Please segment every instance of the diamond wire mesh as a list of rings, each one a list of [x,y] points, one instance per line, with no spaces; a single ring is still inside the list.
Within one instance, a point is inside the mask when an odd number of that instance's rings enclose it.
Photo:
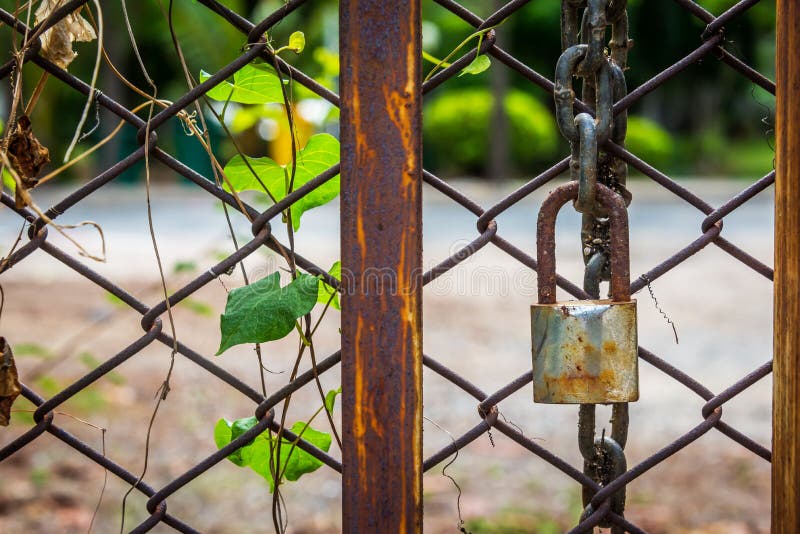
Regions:
[[[49,242],[45,221],[29,210],[16,208],[12,197],[3,192],[2,203],[29,222],[29,241],[9,257],[5,271],[14,267],[36,250],[41,250],[115,296],[140,315],[145,335],[48,400],[23,385],[23,396],[36,405],[33,428],[0,450],[0,462],[47,432],[117,476],[148,497],[147,510],[151,515],[133,530],[142,533],[162,523],[182,532],[197,532],[188,522],[167,512],[167,498],[267,429],[280,430],[273,408],[290,395],[340,363],[340,352],[332,354],[267,398],[184,343],[177,342],[178,353],[255,403],[258,425],[159,489],[153,486],[57,425],[53,416],[60,405],[156,341],[172,348],[174,340],[164,331],[161,316],[168,310],[165,300],[149,305]],[[486,392],[426,354],[424,365],[476,399],[480,419],[474,427],[423,461],[426,472],[491,429],[495,429],[579,483],[597,491],[591,502],[595,512],[574,528],[574,532],[589,530],[605,518],[632,533],[645,531],[609,510],[609,496],[714,428],[769,463],[772,452],[722,420],[722,405],[772,372],[771,359],[718,394],[642,346],[639,357],[704,400],[700,423],[602,488],[572,465],[526,436],[509,423],[498,419],[498,404],[533,380],[529,371],[494,392]],[[145,133],[150,156],[238,211],[239,203],[229,194],[158,146],[157,129],[217,84],[257,57],[272,59],[261,36],[306,1],[290,1],[256,25],[214,0],[199,2],[244,34],[250,44],[241,56],[157,114],[147,123],[120,103],[98,91],[95,96],[97,103],[137,129],[140,147],[47,210],[46,215],[53,220],[145,158]],[[721,236],[724,218],[774,183],[774,170],[716,208],[629,151],[609,141],[603,148],[705,215],[699,237],[631,283],[631,293],[638,291],[711,243],[771,281],[773,270]],[[424,181],[476,216],[478,237],[425,273],[423,279],[426,285],[449,271],[491,243],[528,268],[536,270],[536,260],[499,235],[495,218],[567,170],[568,158],[564,158],[491,207],[484,208],[430,172],[424,171]],[[673,0],[707,25],[696,49],[633,90],[613,106],[615,114],[625,109],[710,54],[774,96],[775,84],[725,49],[722,29],[759,1],[743,0],[716,17],[691,0]],[[175,305],[263,246],[277,250],[283,246],[271,235],[270,221],[303,196],[337,175],[338,165],[327,170],[263,212],[243,204],[252,223],[253,240],[169,296],[169,305]],[[552,94],[554,83],[496,45],[490,33],[480,49],[542,90]],[[529,0],[513,0],[484,20],[452,0],[434,0],[478,30],[495,25],[525,6]],[[34,37],[24,58],[83,95],[89,95],[90,86],[38,54],[42,44]],[[457,75],[478,53],[473,48],[422,85],[425,95]],[[339,106],[339,97],[297,69],[277,59],[284,73],[332,104]],[[340,473],[341,462],[300,438],[297,445]],[[297,266],[336,285],[326,271],[297,254]],[[53,24],[89,0],[72,0],[58,10],[48,24]],[[7,11],[0,8],[0,20],[23,34],[27,27]],[[577,298],[588,297],[579,287],[559,275],[558,285]],[[0,67],[0,79],[13,75],[13,61]],[[287,429],[281,429],[290,441],[297,437]],[[578,101],[575,106],[584,111],[586,106]]]
[[[511,424],[498,419],[497,404],[532,382],[532,374],[527,372],[493,393],[486,393],[450,369],[425,356],[425,365],[476,398],[482,421],[424,462],[426,471],[476,439],[485,431],[494,428],[584,486],[598,490],[591,502],[595,513],[576,526],[572,532],[588,531],[606,517],[614,524],[630,532],[644,532],[640,528],[609,510],[608,497],[666,459],[680,451],[714,428],[765,460],[771,461],[771,452],[722,420],[722,405],[770,373],[773,362],[768,361],[717,395],[688,375],[640,345],[638,357],[683,385],[706,402],[701,411],[702,422],[636,465],[602,489],[580,471],[523,434]],[[775,182],[775,172],[769,173],[717,208],[712,206],[646,162],[612,142],[606,142],[604,150],[619,158],[705,215],[698,238],[632,282],[631,293],[636,292],[712,243],[762,276],[772,280],[772,269],[721,236],[723,218]],[[485,209],[431,173],[425,172],[425,181],[475,215],[480,236],[425,274],[425,281],[429,282],[445,273],[491,243],[527,267],[536,270],[536,260],[500,236],[495,219],[511,207],[567,170],[570,159],[566,157],[493,206]],[[724,49],[723,27],[758,2],[741,1],[717,17],[690,0],[674,0],[706,24],[699,47],[633,90],[614,105],[614,113],[623,111],[689,67],[711,54],[771,94],[775,94],[775,84]],[[486,53],[548,93],[553,93],[553,82],[533,70],[493,43],[490,37],[484,45]],[[435,0],[438,4],[458,15],[476,29],[491,27],[524,6],[527,1],[513,1],[483,20],[453,0]],[[476,55],[472,52],[422,86],[426,93],[454,75]],[[576,298],[590,297],[568,280],[559,277],[558,285]]]

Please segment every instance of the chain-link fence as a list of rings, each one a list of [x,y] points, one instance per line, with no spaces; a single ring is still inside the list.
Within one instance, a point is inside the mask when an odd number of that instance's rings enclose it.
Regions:
[[[22,63],[35,65],[69,89],[93,98],[96,103],[136,130],[139,147],[40,214],[17,205],[12,195],[3,192],[2,203],[28,222],[28,241],[3,260],[2,270],[24,269],[26,257],[40,250],[104,289],[140,315],[144,335],[66,388],[47,398],[23,384],[22,395],[37,406],[32,428],[0,450],[0,461],[8,458],[46,433],[97,463],[147,497],[148,518],[132,530],[143,533],[162,523],[182,532],[196,532],[191,518],[174,516],[166,504],[182,488],[265,431],[276,432],[335,471],[341,472],[343,462],[283,427],[275,411],[279,404],[341,363],[340,351],[318,359],[312,369],[293,378],[282,388],[266,396],[185,343],[175,339],[162,320],[169,310],[264,246],[283,254],[289,249],[298,268],[323,278],[335,288],[340,283],[325,270],[293,251],[293,247],[276,239],[270,227],[288,208],[338,175],[339,165],[332,166],[263,211],[245,203],[207,176],[202,176],[159,145],[158,130],[204,97],[205,93],[257,58],[264,59],[286,76],[337,107],[341,103],[338,95],[279,58],[263,36],[298,7],[314,2],[293,0],[255,24],[215,0],[199,0],[196,9],[208,9],[219,15],[218,24],[230,25],[247,38],[239,57],[175,101],[154,112],[147,120],[63,69],[42,54],[41,34],[84,5],[92,5],[86,0],[71,0],[58,7],[44,23],[30,28],[8,8],[0,9],[0,22],[13,28],[22,42],[16,57],[0,67],[0,79],[12,80]],[[166,166],[252,221],[252,240],[159,303],[145,303],[86,263],[51,243],[49,221],[56,221],[69,210],[146,158]],[[257,423],[225,446],[162,487],[154,487],[128,467],[120,465],[58,424],[58,408],[77,393],[110,373],[153,343],[161,343],[230,386],[231,395],[241,395],[254,402]],[[697,425],[641,462],[608,475],[577,468],[499,416],[501,403],[520,389],[529,387],[534,375],[528,371],[495,391],[486,391],[438,361],[436,355],[424,355],[423,365],[475,399],[479,413],[475,426],[423,461],[422,471],[429,471],[489,431],[499,432],[586,489],[586,511],[573,531],[581,533],[601,524],[613,527],[616,531],[645,532],[624,518],[623,505],[611,499],[630,483],[710,431],[718,431],[769,463],[772,452],[723,420],[723,405],[772,372],[771,359],[756,369],[741,369],[742,378],[720,392],[715,392],[641,345],[639,358],[705,401]],[[634,294],[712,244],[753,270],[755,274],[772,280],[773,270],[722,236],[723,219],[775,182],[774,170],[716,208],[634,154],[613,138],[600,143],[601,150],[644,175],[705,216],[696,239],[676,253],[635,278],[629,288]],[[478,237],[422,275],[423,284],[429,284],[486,247],[494,246],[533,272],[539,267],[536,259],[500,235],[496,218],[570,169],[570,157],[563,158],[493,206],[484,207],[429,171],[423,172],[424,181],[475,216]],[[759,0],[742,0],[716,17],[692,0],[674,0],[676,4],[705,24],[697,48],[625,95],[615,99],[611,113],[618,117],[640,100],[700,61],[720,61],[774,96],[776,85],[726,48],[724,28],[745,15]],[[486,31],[478,49],[467,51],[420,86],[423,95],[442,89],[481,53],[500,63],[495,68],[510,68],[530,83],[531,90],[554,94],[555,82],[521,62],[496,43],[494,31]],[[525,8],[529,0],[514,0],[484,19],[452,0],[435,1],[479,31],[491,28]],[[559,275],[556,284],[578,299],[591,298],[585,290]],[[591,106],[576,99],[573,106],[591,114]],[[402,23],[385,17],[376,26]],[[352,445],[345,431],[344,449]],[[587,2],[570,2],[580,9]],[[623,447],[626,438],[614,435]],[[363,220],[361,224],[374,224],[377,220]]]

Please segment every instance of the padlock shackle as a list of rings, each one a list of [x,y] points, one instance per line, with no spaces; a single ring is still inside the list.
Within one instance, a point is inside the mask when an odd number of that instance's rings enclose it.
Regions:
[[[578,182],[572,181],[558,187],[549,194],[542,204],[538,215],[537,228],[538,293],[540,304],[554,304],[556,300],[555,226],[557,214],[566,203],[578,197],[579,186]],[[611,279],[610,285],[613,300],[620,302],[630,301],[629,247],[628,234],[628,216],[625,203],[622,197],[607,187],[598,183],[596,187],[596,199],[608,212],[610,221],[611,255],[610,261]]]

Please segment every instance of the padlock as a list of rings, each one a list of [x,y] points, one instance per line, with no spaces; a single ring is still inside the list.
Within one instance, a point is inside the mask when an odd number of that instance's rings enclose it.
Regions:
[[[556,302],[555,237],[556,216],[563,205],[578,196],[578,182],[570,182],[555,189],[542,204],[537,221],[538,303],[531,306],[534,401],[541,403],[573,403],[596,404],[638,401],[638,350],[636,300],[630,300],[628,230],[628,219],[624,200],[610,189],[600,184],[596,184],[596,198],[608,212],[611,226],[611,300],[572,301]]]

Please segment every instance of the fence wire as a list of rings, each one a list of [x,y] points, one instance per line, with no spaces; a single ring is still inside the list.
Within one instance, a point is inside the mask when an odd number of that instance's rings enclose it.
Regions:
[[[22,395],[37,406],[32,428],[0,450],[0,461],[5,460],[47,432],[126,482],[148,498],[146,507],[150,516],[131,531],[145,532],[162,523],[182,532],[198,532],[188,520],[169,513],[167,499],[264,431],[281,431],[290,442],[298,438],[288,429],[281,427],[273,409],[282,401],[340,363],[340,352],[335,352],[267,398],[184,343],[173,339],[163,326],[161,315],[265,245],[272,250],[288,249],[271,234],[271,222],[295,202],[339,174],[336,164],[264,211],[240,201],[159,146],[157,130],[215,86],[258,57],[278,64],[282,73],[334,105],[339,106],[339,96],[279,58],[273,57],[263,35],[289,14],[309,1],[293,0],[255,24],[216,0],[198,0],[197,9],[207,8],[244,35],[248,44],[237,59],[154,115],[149,123],[100,90],[94,93],[95,102],[137,130],[138,148],[48,209],[43,215],[53,221],[148,156],[183,176],[252,221],[252,240],[162,301],[148,304],[49,241],[47,220],[26,208],[16,208],[15,199],[4,191],[1,202],[27,222],[29,240],[6,259],[3,272],[19,266],[33,251],[40,250],[115,296],[141,316],[143,336],[54,396],[46,398],[24,384]],[[63,403],[155,342],[168,346],[254,403],[257,425],[159,489],[56,424],[55,412]],[[497,390],[487,392],[428,355],[423,356],[425,366],[471,396],[477,401],[478,417],[475,426],[423,461],[424,471],[429,471],[491,429],[498,431],[595,494],[590,501],[594,512],[575,526],[572,532],[585,532],[605,521],[632,533],[646,531],[611,511],[610,496],[713,429],[770,463],[772,452],[723,420],[723,405],[772,372],[771,359],[718,394],[641,345],[638,357],[704,400],[697,425],[602,488],[578,469],[498,417],[500,402],[532,382],[532,373],[528,371]],[[613,141],[606,141],[601,149],[623,161],[705,215],[696,239],[631,282],[631,293],[635,293],[708,246],[716,246],[763,277],[772,280],[773,270],[722,236],[724,218],[774,183],[775,171],[770,172],[717,208]],[[537,270],[537,260],[501,236],[495,218],[569,169],[569,157],[565,157],[494,205],[485,208],[430,172],[424,171],[424,181],[476,216],[477,237],[424,274],[424,284],[430,283],[489,245],[499,248],[527,268]],[[774,96],[775,84],[725,48],[724,28],[757,4],[759,0],[742,0],[717,17],[692,0],[672,0],[705,24],[697,48],[637,87],[613,105],[614,114],[622,112],[694,64],[711,57],[717,59]],[[42,26],[30,28],[4,8],[0,10],[0,22],[31,38],[24,45],[24,60],[61,81],[67,87],[88,97],[92,87],[41,55],[40,34],[89,1],[71,0],[55,11]],[[478,51],[473,48],[422,84],[422,93],[427,95],[455,76],[480,53],[486,53],[527,80],[533,87],[552,95],[555,84],[496,44],[493,32],[488,32]],[[454,0],[434,0],[477,30],[494,26],[522,9],[530,0],[512,0],[484,20]],[[336,471],[343,470],[340,461],[300,438],[296,445]],[[324,277],[333,286],[339,285],[324,269],[296,253],[296,264],[307,272]],[[578,299],[590,298],[581,288],[559,275],[556,284]],[[14,75],[16,65],[13,60],[0,66],[0,80]],[[576,99],[575,107],[588,112],[590,107]]]

